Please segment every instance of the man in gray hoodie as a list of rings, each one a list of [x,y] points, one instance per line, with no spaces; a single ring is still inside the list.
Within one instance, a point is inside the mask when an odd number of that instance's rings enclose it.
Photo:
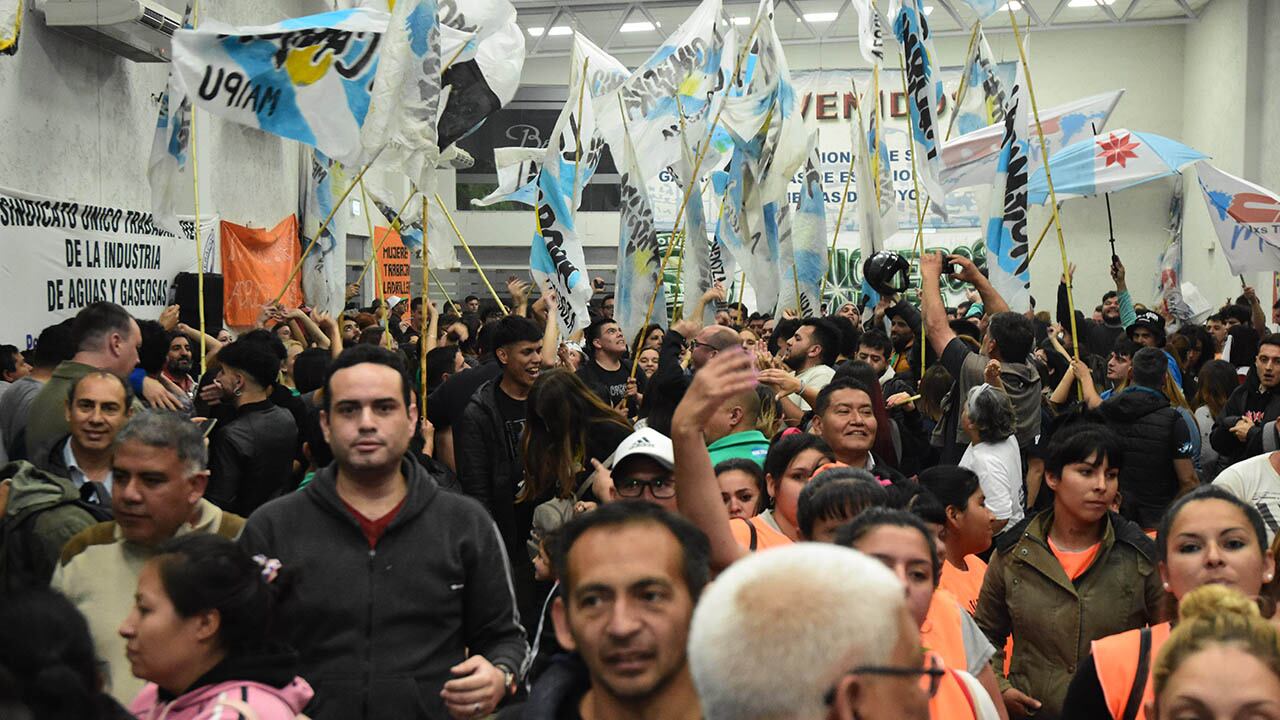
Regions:
[[[362,344],[347,350],[332,364],[325,384],[321,428],[336,460],[302,490],[267,503],[252,514],[240,541],[248,551],[279,560],[293,580],[280,609],[284,632],[299,653],[301,673],[317,692],[308,714],[317,720],[404,720],[486,716],[516,687],[528,648],[515,607],[510,571],[501,537],[485,509],[472,498],[441,491],[434,478],[406,453],[417,424],[417,411],[400,357],[385,349]]]

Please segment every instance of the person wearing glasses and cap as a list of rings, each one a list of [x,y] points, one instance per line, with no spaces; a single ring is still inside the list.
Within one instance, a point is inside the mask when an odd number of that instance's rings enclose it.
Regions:
[[[644,500],[673,513],[678,513],[675,491],[673,448],[670,438],[650,428],[644,428],[631,434],[619,445],[611,458],[603,464],[593,460],[596,472],[594,484],[596,496],[611,502],[619,500]]]

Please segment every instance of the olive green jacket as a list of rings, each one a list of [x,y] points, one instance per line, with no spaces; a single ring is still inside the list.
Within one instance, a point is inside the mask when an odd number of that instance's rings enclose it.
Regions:
[[[1092,640],[1162,621],[1165,594],[1156,567],[1154,543],[1134,524],[1113,513],[1108,515],[1099,553],[1093,564],[1073,582],[1048,546],[1047,538],[1054,511],[1049,510],[1023,521],[1001,542],[988,567],[975,614],[976,621],[998,651],[991,661],[1002,690],[1013,687],[1043,703],[1036,720],[1055,720],[1059,718],[1069,682],[1082,661],[1089,656]],[[1013,635],[1012,661],[1007,679],[1003,674],[1005,641]]]

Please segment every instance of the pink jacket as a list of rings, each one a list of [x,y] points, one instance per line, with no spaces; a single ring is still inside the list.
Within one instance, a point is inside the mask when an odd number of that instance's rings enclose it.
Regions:
[[[200,687],[167,703],[159,700],[157,685],[148,683],[129,707],[129,711],[140,720],[292,720],[299,716],[314,694],[309,684],[302,677],[295,677],[289,685],[281,689],[250,681],[231,681]]]

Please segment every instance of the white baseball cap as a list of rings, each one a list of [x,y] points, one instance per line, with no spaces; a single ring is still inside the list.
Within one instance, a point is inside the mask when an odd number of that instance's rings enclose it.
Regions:
[[[673,469],[674,465],[673,445],[671,439],[652,428],[644,428],[636,431],[621,442],[608,464],[611,469],[616,467],[625,459],[632,456],[644,456],[652,458],[668,469]]]
[[[399,304],[404,301],[403,297],[393,295],[385,297],[386,307],[393,309]]]

